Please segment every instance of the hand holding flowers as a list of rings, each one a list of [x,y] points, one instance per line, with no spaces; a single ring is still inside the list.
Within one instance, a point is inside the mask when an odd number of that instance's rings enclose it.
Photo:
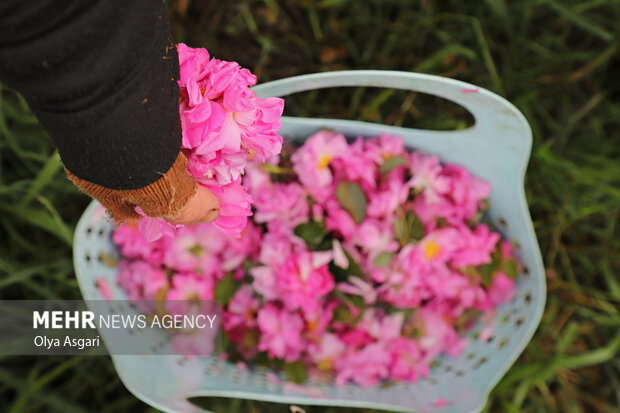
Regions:
[[[248,69],[242,68],[235,62],[228,62],[210,57],[206,49],[193,49],[181,43],[177,46],[180,66],[180,78],[178,82],[180,88],[179,109],[183,135],[181,149],[188,161],[187,171],[200,185],[197,193],[187,206],[176,217],[167,217],[168,221],[176,223],[171,225],[162,218],[143,217],[138,224],[148,240],[154,241],[163,236],[172,236],[179,224],[188,224],[211,221],[223,234],[233,237],[239,237],[247,222],[247,217],[251,215],[251,198],[241,183],[241,177],[250,159],[261,163],[280,152],[283,138],[276,133],[281,126],[280,119],[283,110],[284,100],[277,98],[257,98],[249,88],[256,83],[256,78]],[[203,213],[205,203],[219,207]]]

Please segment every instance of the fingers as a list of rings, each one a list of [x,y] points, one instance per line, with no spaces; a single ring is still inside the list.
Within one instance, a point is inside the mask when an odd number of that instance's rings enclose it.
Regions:
[[[208,189],[200,185],[198,185],[196,192],[192,198],[188,202],[179,212],[177,215],[166,220],[175,223],[189,225],[200,223],[205,223],[213,221],[219,216],[220,208],[219,202],[216,196]]]

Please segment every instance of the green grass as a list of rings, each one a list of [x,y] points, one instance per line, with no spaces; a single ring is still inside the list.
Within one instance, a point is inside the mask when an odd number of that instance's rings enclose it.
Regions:
[[[213,56],[237,61],[258,73],[260,82],[298,74],[341,69],[391,69],[426,72],[468,81],[503,95],[525,114],[534,131],[534,145],[527,175],[527,197],[547,270],[549,294],[545,314],[533,341],[491,395],[486,412],[620,412],[620,236],[617,222],[620,214],[620,25],[620,0],[561,1],[557,0],[415,1],[301,0],[226,1],[188,0],[171,3],[170,13],[176,40],[207,47]],[[21,99],[12,92],[2,88],[0,108],[0,299],[76,299],[80,297],[72,268],[70,236],[87,200],[66,180],[56,151]],[[0,412],[156,412],[128,393],[119,381],[108,357],[0,357]],[[447,129],[461,128],[471,123],[471,117],[455,106],[434,98],[407,92],[352,88],[299,94],[287,100],[287,114],[349,118],[424,128]],[[272,412],[272,407],[252,402],[218,400],[210,405],[222,412]],[[353,410],[309,408],[309,412],[345,413]]]

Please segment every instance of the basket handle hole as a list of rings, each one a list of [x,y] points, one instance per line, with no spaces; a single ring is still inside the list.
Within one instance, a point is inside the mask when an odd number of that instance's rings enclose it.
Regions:
[[[357,120],[418,129],[442,131],[463,130],[472,127],[475,123],[474,116],[462,106],[447,99],[429,94],[412,91],[369,87],[340,87],[299,92],[285,97],[286,101],[284,115],[299,117],[316,117],[320,116],[328,118]]]
[[[289,413],[297,411],[294,406],[289,403],[281,403],[252,400],[238,398],[218,397],[188,396],[186,401],[200,408],[215,412],[227,412],[231,411],[246,412],[256,411],[274,413]],[[334,407],[326,406],[313,406],[295,405],[303,411],[315,413],[332,411]],[[363,408],[347,407],[347,412],[360,412],[358,413],[368,412],[368,409]]]

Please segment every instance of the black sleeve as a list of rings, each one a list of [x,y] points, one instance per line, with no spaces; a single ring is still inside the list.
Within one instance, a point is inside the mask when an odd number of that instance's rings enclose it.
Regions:
[[[137,189],[154,182],[172,166],[180,151],[181,131],[178,109],[179,89],[176,81],[179,75],[178,55],[170,34],[165,5],[161,0],[1,0],[0,5],[0,80],[23,95],[34,113],[51,136],[67,169],[80,178],[111,189]]]

